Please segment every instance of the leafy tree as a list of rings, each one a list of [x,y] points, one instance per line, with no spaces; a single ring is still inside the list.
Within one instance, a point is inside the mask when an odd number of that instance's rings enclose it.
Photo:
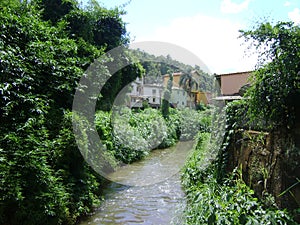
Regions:
[[[164,92],[164,96],[163,96],[161,108],[163,117],[166,119],[168,119],[169,115],[170,102],[171,98],[172,89],[173,83],[173,77],[171,73],[170,76],[170,77],[168,81],[167,86]]]
[[[121,17],[125,12],[117,8],[113,9],[108,9],[101,7],[97,1],[90,1],[86,9],[77,8],[71,11],[64,18],[68,24],[67,29],[70,37],[78,39],[78,38],[82,38],[86,41],[100,48],[105,48],[106,50],[110,50],[116,47],[125,45],[129,43],[129,38],[127,34],[125,24],[122,20]]]
[[[0,37],[0,91],[1,95],[0,104],[1,115],[0,122],[0,190],[1,194],[0,203],[0,224],[74,224],[79,216],[87,214],[97,202],[96,197],[100,192],[102,179],[93,172],[85,162],[76,145],[72,129],[69,113],[72,107],[73,96],[80,77],[93,60],[104,53],[103,48],[94,45],[81,38],[71,38],[65,28],[64,23],[51,23],[43,20],[36,2],[23,3],[11,1],[0,3],[0,22],[1,26]],[[119,80],[128,80],[125,73],[118,76]],[[127,75],[134,74],[129,68]]]
[[[40,9],[42,9],[42,15],[43,19],[47,21],[50,20],[52,23],[56,23],[66,15],[70,13],[70,12],[78,7],[77,1],[73,0],[36,0],[36,2]]]
[[[126,32],[125,24],[120,17],[126,12],[117,8],[108,10],[100,6],[97,1],[90,1],[88,5],[85,9],[78,9],[74,10],[64,17],[67,23],[66,30],[70,38],[73,38],[82,42],[82,39],[100,50],[108,51],[120,46],[125,46],[129,43],[129,38]],[[125,86],[131,82],[142,73],[142,67],[138,64],[133,64],[124,68],[112,75],[102,88],[99,100],[96,107],[98,109],[109,111],[110,110],[117,95],[122,89]],[[122,56],[119,56],[119,59],[113,59],[113,62],[106,65],[110,71],[122,63],[122,61],[130,58],[129,53],[124,52]]]
[[[250,106],[249,110],[252,116],[257,119],[261,119],[267,121],[272,127],[281,126],[292,127],[295,115],[294,106],[299,97],[300,89],[299,75],[300,69],[300,27],[295,25],[291,22],[279,22],[273,26],[269,23],[261,23],[256,29],[247,31],[241,31],[241,37],[244,37],[246,41],[250,42],[250,47],[254,48],[260,55],[259,62],[252,78],[252,86],[249,91],[248,95],[250,96],[249,102]]]

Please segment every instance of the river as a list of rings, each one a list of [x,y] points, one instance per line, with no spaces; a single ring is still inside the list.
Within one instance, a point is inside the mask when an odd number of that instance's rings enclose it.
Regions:
[[[116,181],[110,183],[104,190],[105,200],[93,215],[80,223],[80,225],[134,225],[138,224],[151,225],[166,225],[171,224],[182,225],[182,212],[185,205],[185,198],[180,183],[180,169],[184,163],[189,152],[194,142],[179,142],[176,146],[160,150],[154,150],[143,160],[126,166],[115,172],[111,175],[110,179]]]

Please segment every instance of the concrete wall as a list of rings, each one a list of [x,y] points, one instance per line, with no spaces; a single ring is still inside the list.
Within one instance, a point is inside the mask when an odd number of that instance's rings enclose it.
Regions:
[[[182,74],[183,73],[173,73],[173,87],[179,87],[180,78]],[[171,77],[167,74],[163,76],[163,86],[166,87],[167,87],[167,84],[170,78]]]
[[[217,80],[218,78],[221,86],[221,94],[224,95],[233,95],[238,94],[239,91],[241,87],[249,83],[248,81],[249,75],[250,77],[251,72],[239,72],[241,73],[237,73],[223,74],[217,75]]]
[[[154,85],[145,84],[143,87],[143,89],[142,94],[143,98],[148,98],[150,104],[159,104],[161,103],[162,93],[162,86]]]
[[[184,90],[180,88],[173,87],[172,90],[171,96],[171,100],[170,103],[174,105],[177,108],[183,108],[187,107],[187,100],[188,96],[185,90]]]
[[[201,103],[206,104],[206,105],[211,103],[212,98],[212,94],[207,92],[197,92],[196,97],[196,101],[197,103]]]

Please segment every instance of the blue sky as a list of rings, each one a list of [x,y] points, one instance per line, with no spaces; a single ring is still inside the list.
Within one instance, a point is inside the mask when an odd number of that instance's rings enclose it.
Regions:
[[[160,0],[132,0],[125,8],[128,14],[122,17],[127,24],[127,31],[129,32],[133,42],[150,41],[161,41],[178,45],[190,51],[202,60],[212,73],[222,73],[244,71],[253,69],[256,62],[255,54],[249,57],[245,52],[246,47],[242,45],[242,40],[237,38],[239,29],[251,29],[257,22],[266,20],[271,22],[282,21],[293,21],[300,25],[300,0],[214,0],[210,1],[206,0],[188,0],[182,1]],[[129,1],[127,0],[99,0],[100,4],[109,8],[121,5]],[[159,49],[152,49],[151,53],[160,54]],[[185,62],[192,64],[194,62]]]

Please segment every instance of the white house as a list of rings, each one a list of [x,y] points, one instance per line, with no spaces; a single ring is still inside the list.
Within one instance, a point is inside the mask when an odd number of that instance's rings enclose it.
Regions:
[[[183,108],[187,107],[187,102],[188,96],[186,92],[186,91],[181,88],[177,87],[173,87],[172,90],[170,102],[175,108]]]
[[[131,83],[131,91],[132,92],[128,93],[130,101],[128,105],[130,108],[135,107],[142,107],[142,100],[143,102],[142,96],[142,92],[143,78],[136,78],[136,80]]]
[[[133,108],[140,108],[143,106],[143,102],[146,101],[151,107],[156,108],[160,107],[162,100],[164,96],[164,89],[167,82],[157,83],[145,83],[145,80],[142,78],[138,78],[133,82],[131,84],[131,91],[128,95],[130,100],[129,99],[128,107]],[[188,101],[189,97],[186,91],[177,85],[173,85],[172,90],[170,101],[169,101],[172,106],[176,108],[184,108],[189,106]]]
[[[144,84],[142,87],[142,95],[144,100],[148,100],[147,101],[151,107],[157,108],[160,106],[162,97],[163,90],[163,86],[160,84]]]
[[[145,84],[143,78],[138,78],[133,82],[131,84],[131,92],[129,93],[128,94],[130,98],[130,103],[127,105],[131,108],[139,108],[143,106],[143,101],[147,101],[147,102],[151,107],[156,108],[160,107],[162,96],[163,91],[163,87],[162,84]]]

